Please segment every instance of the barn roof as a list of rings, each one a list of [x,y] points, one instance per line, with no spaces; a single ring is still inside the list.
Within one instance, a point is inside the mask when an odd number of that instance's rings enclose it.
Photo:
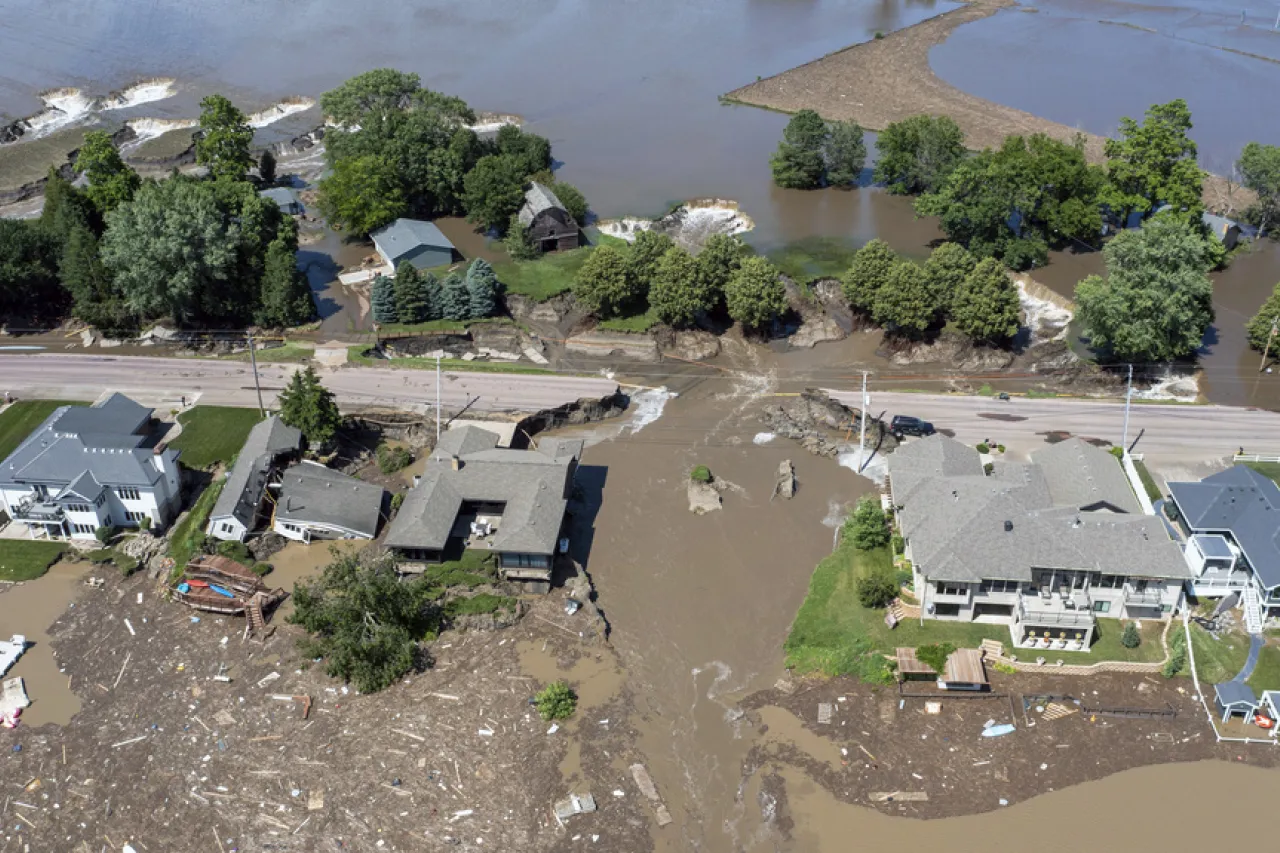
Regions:
[[[519,222],[526,227],[540,214],[548,210],[567,210],[550,188],[536,181],[531,183],[529,190],[525,194],[525,201],[519,213]]]

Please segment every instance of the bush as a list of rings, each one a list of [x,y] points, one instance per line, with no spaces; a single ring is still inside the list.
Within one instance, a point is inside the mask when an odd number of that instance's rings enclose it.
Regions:
[[[1166,679],[1174,677],[1186,667],[1187,661],[1186,639],[1184,631],[1175,631],[1170,644],[1170,656],[1162,670],[1162,674]]]
[[[376,458],[379,469],[385,476],[394,473],[408,466],[412,461],[412,454],[404,447],[393,447],[384,443],[379,445],[376,450]]]
[[[976,450],[982,454],[986,454],[990,452],[990,446],[986,442],[982,442],[976,445]]]
[[[992,475],[994,470],[994,466],[992,462],[988,462],[983,465],[984,474],[988,476]]]
[[[264,577],[273,571],[273,567],[271,564],[263,562],[258,562],[251,566],[252,570],[260,577]]]
[[[903,538],[900,534],[894,533],[891,537],[891,546],[894,554],[904,554],[905,542]]]
[[[886,545],[890,542],[890,534],[885,515],[876,497],[864,497],[859,502],[854,512],[845,523],[844,534],[852,536],[854,546],[860,550],[868,550]]]
[[[710,483],[713,478],[711,473],[708,467],[704,465],[698,465],[691,470],[690,479],[699,483]]]
[[[398,511],[402,505],[405,499],[405,493],[404,492],[393,494],[390,500],[390,507],[392,512]]]
[[[124,577],[127,577],[139,568],[140,563],[138,559],[121,552],[116,552],[112,561],[120,571]]]
[[[152,525],[152,520],[150,516],[144,516],[139,520],[138,525],[139,529],[143,531],[149,531]]]
[[[1130,622],[1125,627],[1122,633],[1120,640],[1122,646],[1129,649],[1135,649],[1141,644],[1141,637],[1136,623]]]
[[[109,548],[104,548],[87,552],[85,556],[92,564],[99,565],[111,562],[115,552]]]
[[[897,570],[895,573],[895,578],[898,588],[908,587],[912,585],[914,578],[913,573],[909,570]]]
[[[898,587],[896,575],[891,569],[883,568],[878,568],[858,577],[855,581],[855,593],[860,604],[864,607],[871,609],[878,609],[886,607],[898,594]]]
[[[940,675],[944,670],[946,661],[957,648],[951,643],[937,644],[923,645],[916,648],[916,656],[919,661],[927,665]]]
[[[550,684],[536,695],[534,703],[542,719],[547,721],[569,718],[576,710],[577,696],[565,681],[561,680]]]
[[[1122,459],[1124,454],[1123,448],[1118,446],[1111,446],[1108,450],[1114,457],[1118,459]]]
[[[1011,664],[996,660],[990,664],[993,669],[1003,674],[1010,675],[1018,673],[1016,667]]]
[[[230,540],[228,541],[220,541],[215,548],[217,554],[230,559],[247,566],[251,566],[255,562],[248,548],[244,543],[238,541]]]
[[[999,453],[1004,454],[1006,450],[1006,446],[1002,444],[997,444],[996,448]]]
[[[110,541],[115,534],[115,528],[112,526],[101,526],[95,530],[94,535],[97,540],[104,545]]]

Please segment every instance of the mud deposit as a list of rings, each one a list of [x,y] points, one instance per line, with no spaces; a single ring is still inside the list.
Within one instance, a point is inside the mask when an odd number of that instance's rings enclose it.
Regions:
[[[0,635],[6,639],[14,633],[25,635],[30,645],[5,678],[22,677],[33,704],[23,712],[23,725],[67,724],[80,709],[81,703],[50,641],[50,626],[59,619],[83,587],[82,579],[93,573],[89,564],[57,563],[40,579],[6,587],[0,598]]]

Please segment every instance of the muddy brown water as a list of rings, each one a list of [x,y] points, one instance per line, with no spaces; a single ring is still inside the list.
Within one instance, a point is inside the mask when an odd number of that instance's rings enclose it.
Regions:
[[[59,562],[44,575],[36,580],[14,585],[0,595],[0,635],[6,639],[13,634],[24,634],[30,646],[4,678],[22,677],[32,705],[22,712],[23,726],[36,726],[48,723],[66,725],[80,709],[81,703],[66,675],[62,674],[47,632],[85,587],[82,580],[92,572],[88,565]]]

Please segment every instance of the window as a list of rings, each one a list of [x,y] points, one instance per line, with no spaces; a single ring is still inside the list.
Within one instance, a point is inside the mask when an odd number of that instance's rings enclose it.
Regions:
[[[72,526],[74,532],[84,534],[91,534],[95,531],[93,525],[75,523]]]
[[[938,594],[943,595],[963,596],[967,594],[967,589],[964,585],[956,584],[936,583],[936,590]]]
[[[282,527],[287,531],[296,533],[300,531],[300,527],[297,525],[289,523],[282,523]]]
[[[67,512],[88,513],[92,512],[92,508],[90,506],[83,504],[69,504],[66,508]]]
[[[1098,613],[1108,613],[1111,607],[1111,602],[1104,600],[1098,600],[1093,602],[1093,610]]]
[[[222,522],[220,525],[220,531],[229,534],[233,532],[233,524],[226,522]]]
[[[143,519],[148,517],[148,513],[141,511],[126,511],[126,518],[131,522],[138,523],[142,521]]]
[[[995,593],[1008,593],[1017,592],[1019,583],[1018,581],[1008,580],[984,580],[981,585],[980,589],[982,592]]]
[[[140,495],[139,490],[135,488],[122,488],[117,489],[117,493],[121,500],[140,500]]]
[[[1161,604],[1160,609],[1161,613],[1171,613],[1173,608],[1172,604]]]
[[[106,493],[104,492],[94,501],[96,507],[102,507],[105,502],[106,498]]]
[[[504,553],[500,555],[503,568],[547,568],[549,564],[548,556],[542,555],[515,553]]]

